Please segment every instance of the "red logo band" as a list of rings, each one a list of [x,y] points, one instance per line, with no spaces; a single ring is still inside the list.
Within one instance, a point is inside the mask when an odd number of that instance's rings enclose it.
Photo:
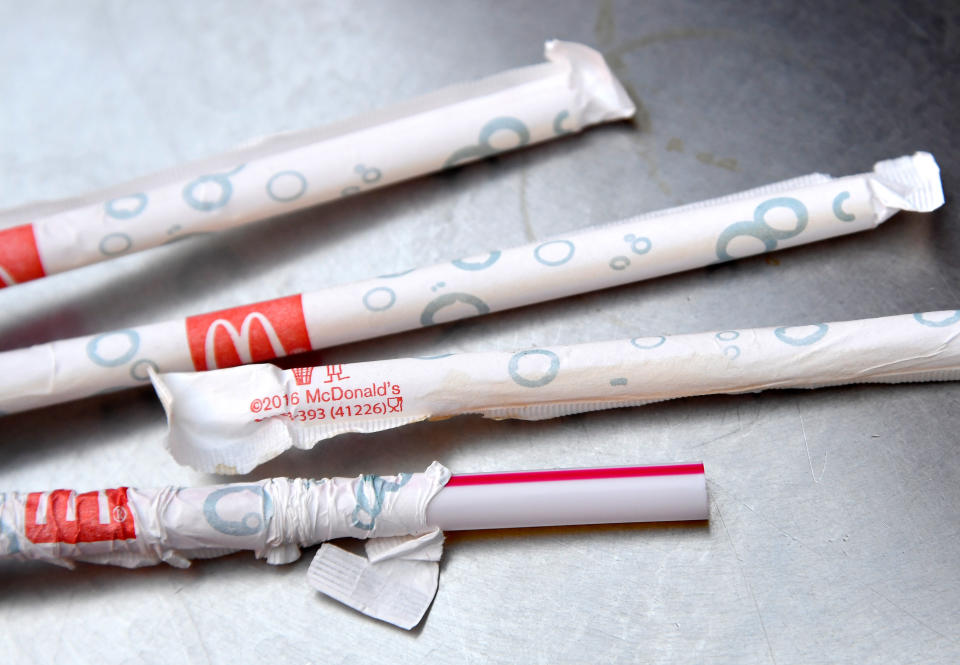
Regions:
[[[300,294],[263,302],[194,316],[186,319],[186,330],[192,359],[195,369],[200,371],[262,361],[310,350],[310,343],[303,312]]]
[[[27,495],[25,521],[25,534],[27,539],[34,543],[65,543],[69,544],[136,539],[136,533],[133,515],[127,500],[127,487],[77,494],[71,490],[56,490],[48,493],[34,492]]]
[[[45,273],[38,253],[34,231],[31,223],[7,229],[0,230],[0,288],[24,282],[43,277]]]

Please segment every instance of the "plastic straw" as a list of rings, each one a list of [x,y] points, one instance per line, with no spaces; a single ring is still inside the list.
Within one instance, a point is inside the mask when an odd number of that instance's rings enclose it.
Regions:
[[[708,505],[703,463],[658,466],[614,467],[504,473],[454,475],[427,507],[427,522],[446,530],[461,530],[660,521],[702,520],[708,518]]]

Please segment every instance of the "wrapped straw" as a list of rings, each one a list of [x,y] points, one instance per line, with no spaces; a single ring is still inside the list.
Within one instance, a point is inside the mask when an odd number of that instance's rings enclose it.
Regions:
[[[345,432],[373,432],[429,418],[476,413],[487,417],[537,420],[586,411],[643,404],[686,396],[759,391],[772,388],[811,388],[851,383],[896,383],[910,381],[957,380],[960,376],[960,310],[852,321],[652,337],[499,353],[450,354],[430,359],[400,359],[287,370],[264,364],[199,373],[175,373],[156,376],[155,385],[169,417],[167,446],[176,460],[205,472],[244,473],[292,447],[312,448],[317,442]]]
[[[188,234],[226,229],[409,179],[515,148],[575,132],[593,124],[632,117],[636,109],[598,52],[577,43],[550,41],[545,46],[546,63],[508,71],[483,80],[462,84],[383,110],[326,127],[268,137],[245,148],[166,171],[74,199],[32,205],[0,212],[0,288],[164,244]]]
[[[188,567],[191,559],[218,556],[239,550],[252,550],[272,564],[286,564],[299,558],[299,548],[341,537],[367,539],[366,557],[354,555],[328,543],[321,547],[308,570],[308,582],[316,589],[369,615],[408,629],[418,624],[436,592],[443,539],[442,530],[707,519],[708,507],[703,465],[697,464],[455,475],[435,461],[424,473],[313,480],[277,478],[254,482],[195,488],[136,489],[127,487],[82,493],[69,490],[0,494],[0,558],[43,560],[72,567],[74,560],[133,567],[166,562],[177,567]]]
[[[929,211],[943,204],[938,166],[929,153],[879,162],[870,173],[834,179],[816,174],[727,197],[587,229],[558,238],[420,269],[176,320],[49,343],[0,354],[0,412],[23,410],[147,382],[152,371],[208,370],[269,359],[604,288],[877,227],[898,210]]]

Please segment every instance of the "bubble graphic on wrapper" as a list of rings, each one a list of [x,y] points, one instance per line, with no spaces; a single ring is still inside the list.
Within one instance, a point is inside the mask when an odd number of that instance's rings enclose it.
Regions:
[[[388,287],[375,287],[367,292],[363,297],[363,305],[370,311],[377,312],[386,310],[393,306],[396,301],[396,295],[394,291]]]
[[[715,337],[718,341],[725,342],[729,342],[738,339],[741,334],[737,331],[731,330],[716,333]],[[738,358],[741,352],[740,347],[732,344],[723,348],[723,354],[731,360]]]
[[[628,234],[623,237],[624,241],[630,244],[630,249],[634,254],[641,255],[648,253],[652,247],[652,243],[649,238],[632,234]]]
[[[444,168],[449,168],[460,162],[483,158],[507,150],[526,145],[530,140],[530,132],[524,123],[515,117],[503,116],[491,120],[484,125],[478,136],[478,144],[458,149],[444,162]],[[516,144],[503,146],[501,136],[511,134],[515,136]],[[495,138],[498,145],[494,145]]]
[[[271,496],[259,485],[230,485],[211,492],[205,500],[203,506],[204,517],[211,527],[224,534],[234,536],[247,536],[259,533],[265,528],[265,523],[273,517],[273,505]],[[239,494],[249,492],[258,496],[260,500],[261,512],[248,511],[238,519],[230,519],[223,517],[220,513],[220,502],[230,495]],[[225,512],[230,508],[224,507]]]
[[[960,320],[960,310],[955,310],[951,315],[938,319],[930,317],[939,315],[943,316],[949,314],[949,312],[937,312],[915,313],[913,316],[916,321],[921,324],[930,327],[944,327],[952,325]]]
[[[102,238],[98,246],[99,251],[106,256],[115,256],[123,254],[130,250],[133,245],[133,240],[128,234],[121,232],[115,232],[107,235]]]
[[[293,170],[288,170],[276,173],[267,181],[266,188],[267,194],[274,200],[278,202],[284,203],[293,201],[301,197],[305,192],[307,188],[307,183],[306,179],[300,172]]]
[[[369,168],[362,164],[358,164],[353,170],[360,175],[365,184],[372,184],[377,182],[381,179],[382,175],[381,171],[374,167],[369,167]]]
[[[829,327],[826,323],[808,325],[788,327],[789,326],[779,327],[774,330],[775,336],[784,343],[795,346],[803,346],[812,344],[820,340],[825,336],[829,329]]]
[[[397,476],[397,482],[389,481],[377,475],[364,474],[357,488],[356,495],[356,504],[352,514],[352,525],[363,530],[373,530],[376,525],[376,519],[382,511],[385,495],[389,492],[396,492],[410,481],[412,474],[402,473]]]
[[[20,552],[19,540],[16,533],[5,525],[0,522],[0,555],[11,555]]]
[[[159,373],[160,371],[158,365],[152,360],[144,358],[139,360],[132,364],[130,371],[131,378],[137,381],[150,381],[149,370],[151,367],[155,373]]]
[[[856,220],[855,215],[848,213],[842,208],[844,202],[851,196],[849,191],[845,191],[838,194],[834,199],[832,205],[833,213],[837,219],[843,222],[851,222]]]
[[[792,238],[800,234],[807,226],[809,219],[807,208],[801,201],[792,197],[776,197],[763,202],[756,207],[753,220],[734,223],[727,227],[718,238],[716,248],[717,257],[722,261],[735,259],[729,252],[730,243],[742,238],[752,238],[763,243],[763,251],[771,251],[777,248],[778,241]],[[780,214],[767,217],[775,210]],[[751,251],[740,255],[744,255],[757,252]],[[784,225],[788,228],[779,228]]]
[[[124,329],[100,334],[90,339],[86,346],[86,352],[89,359],[96,364],[103,367],[118,367],[132,360],[139,348],[140,342],[139,332],[131,329]]]
[[[476,260],[475,258],[465,259],[458,259],[451,261],[452,265],[462,270],[473,271],[483,270],[491,266],[498,261],[501,256],[501,250],[492,250],[484,260]]]
[[[226,205],[232,196],[233,188],[229,178],[243,169],[245,165],[239,165],[232,170],[224,173],[202,175],[185,186],[183,190],[182,195],[187,204],[199,211],[208,212],[218,209]]]
[[[105,203],[105,213],[116,219],[124,220],[133,218],[140,214],[146,207],[148,203],[148,196],[143,192],[115,198]]]
[[[623,270],[630,266],[630,259],[625,256],[616,256],[610,260],[609,265],[611,269],[618,270]]]
[[[637,236],[633,234],[628,234],[623,237],[625,242],[629,243],[631,252],[637,255],[643,255],[649,252],[652,247],[652,243],[649,238]],[[609,263],[610,268],[616,270],[623,270],[632,265],[629,257],[620,255],[612,258]]]
[[[532,349],[514,354],[508,364],[508,372],[515,383],[524,387],[535,388],[549,384],[557,376],[559,368],[559,358],[554,352],[544,349]]]
[[[537,246],[534,250],[534,258],[540,263],[549,267],[554,267],[562,265],[566,263],[573,257],[575,250],[575,244],[568,240],[554,240],[545,242]]]
[[[490,312],[489,306],[482,299],[467,293],[456,292],[458,293],[448,293],[440,296],[428,303],[421,314],[420,321],[422,326],[427,326],[439,323],[436,319],[438,314],[443,311],[455,306],[459,303],[475,309],[475,313],[463,314],[445,320],[455,320],[469,316],[486,314]]]
[[[663,345],[666,340],[666,336],[658,336],[654,337],[636,337],[631,339],[630,342],[635,348],[647,350],[657,348]]]
[[[382,173],[379,168],[372,167],[368,167],[363,164],[357,164],[353,170],[360,176],[362,184],[368,185],[372,185],[380,181],[382,177]],[[348,197],[361,191],[361,185],[352,185],[341,189],[340,197]]]
[[[9,555],[14,554],[20,551],[19,539],[15,530],[6,524],[0,518],[0,555]],[[6,501],[6,493],[0,493],[0,510]]]
[[[572,130],[563,129],[562,124],[569,116],[569,111],[563,110],[556,115],[553,121],[553,130],[556,136],[560,136],[573,133]]]

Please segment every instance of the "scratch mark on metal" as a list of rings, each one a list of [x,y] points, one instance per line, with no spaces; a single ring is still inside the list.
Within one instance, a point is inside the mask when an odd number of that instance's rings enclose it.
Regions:
[[[616,25],[612,0],[601,0],[597,6],[597,13],[594,28],[594,32],[597,43],[601,47],[613,44],[615,39]]]
[[[528,209],[526,193],[527,187],[527,176],[526,169],[522,168],[520,174],[519,200],[525,237],[528,242],[532,242],[536,240],[536,235],[532,226]]]
[[[812,478],[816,484],[820,484],[824,475],[827,456],[827,451],[824,452],[824,458],[819,480],[815,475],[812,463],[812,459],[809,447],[807,435],[805,429],[803,418],[798,405],[795,405],[800,423],[804,447],[808,461],[809,468]]]
[[[637,136],[636,143],[638,144],[637,155],[643,160],[647,167],[647,175],[654,181],[664,194],[669,196],[672,192],[668,184],[661,176],[659,165],[655,152],[656,148],[648,141],[646,136]],[[641,125],[641,130],[645,129],[641,124],[649,121],[649,117],[645,120],[641,119],[640,114],[640,108],[638,105],[638,114],[636,118],[637,123]]]
[[[745,427],[743,423],[742,412],[739,404],[736,411],[737,421],[735,429],[728,430],[704,440],[691,445],[690,448],[693,449],[701,448],[709,444],[731,437],[744,434],[757,422],[756,417],[749,421]],[[726,418],[726,414],[724,414],[724,422]],[[722,420],[721,425],[724,425]]]
[[[821,553],[807,545],[796,536],[785,530],[772,521],[766,516],[752,507],[734,493],[718,483],[714,480],[707,480],[711,495],[719,496],[721,493],[731,498],[752,513],[753,515],[778,532],[791,540],[806,551],[823,560],[827,558]]]
[[[174,594],[175,598],[183,608],[189,620],[190,626],[194,630],[196,638],[202,650],[205,662],[209,665],[212,661],[208,650],[204,642],[202,633],[190,609],[189,604],[183,597],[178,597]],[[184,643],[184,649],[187,650],[189,648]]]
[[[668,42],[712,38],[732,38],[737,35],[733,32],[728,30],[687,28],[660,31],[638,38],[629,40],[612,50],[610,54],[619,58],[624,54],[639,50],[654,44]]]
[[[872,592],[908,617],[937,635],[945,639],[949,642],[956,644],[957,642],[934,628],[900,605],[896,603],[886,596],[881,593],[871,586],[869,589]]]
[[[709,166],[714,166],[732,171],[738,171],[738,164],[736,159],[732,158],[722,158],[718,159],[713,153],[707,152],[698,152],[695,156],[698,161]]]
[[[612,323],[621,330],[626,331],[634,330],[634,326],[629,325],[618,316],[610,312],[602,311],[601,314],[603,318]]]
[[[940,271],[936,271],[935,273],[939,279],[951,296],[953,300],[959,300],[958,296],[953,284],[940,273]]]
[[[73,615],[73,608],[76,596],[76,592],[72,590],[69,595],[67,603],[63,613],[63,618],[57,631],[57,639],[53,655],[52,662],[60,662],[59,656],[62,645],[64,630],[68,618]]]
[[[172,155],[176,164],[185,161],[179,150],[176,142],[171,134],[164,130],[164,126],[154,110],[157,106],[152,103],[144,93],[140,84],[142,77],[136,75],[129,66],[130,58],[122,47],[120,38],[106,40],[116,61],[117,67],[134,96],[141,101],[146,112],[146,116]],[[110,27],[110,32],[114,35],[123,34],[120,28],[111,12],[106,12],[106,21]]]
[[[776,665],[776,661],[771,643],[756,596],[747,578],[742,564],[742,560],[738,552],[724,520],[719,502],[714,502],[717,507],[717,512],[722,528],[735,555],[740,575],[749,592],[755,608],[756,612],[766,643],[771,662]]]
[[[690,446],[690,449],[696,449],[704,447],[708,445],[740,433],[740,429],[733,431],[727,431],[706,440],[697,443]]]

